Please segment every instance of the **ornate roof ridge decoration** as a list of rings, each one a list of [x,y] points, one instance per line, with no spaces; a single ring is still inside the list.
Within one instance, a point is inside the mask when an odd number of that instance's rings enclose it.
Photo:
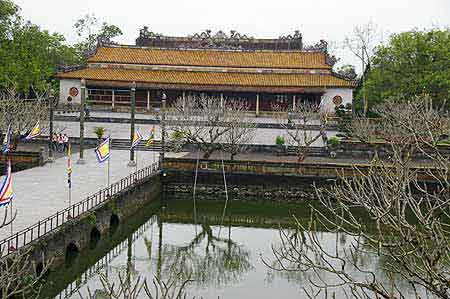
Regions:
[[[214,34],[210,34],[213,32],[209,29],[196,34],[186,37],[191,43],[184,45],[180,45],[180,47],[185,48],[204,48],[227,49],[242,49],[242,44],[253,40],[255,39],[244,34],[241,34],[234,30],[230,30],[230,35],[221,30],[218,31]]]
[[[283,35],[278,38],[281,40],[300,40],[301,42],[302,38],[302,35],[299,30],[295,30],[293,35]]]
[[[111,40],[110,38],[102,36],[98,36],[96,40],[96,44],[89,48],[85,50],[82,54],[85,59],[88,59],[92,57],[96,54],[98,49],[102,47],[109,47],[120,46],[120,44]]]
[[[328,42],[325,40],[321,39],[319,42],[313,45],[306,46],[303,50],[309,52],[322,52],[326,54],[326,64],[330,66],[334,66],[337,62],[339,59],[334,56],[335,55],[330,55],[328,52]]]
[[[332,70],[331,75],[340,79],[342,79],[350,82],[355,85],[360,81],[356,78],[356,73],[354,77],[352,74],[345,74],[333,71]]]
[[[325,63],[330,66],[332,67],[340,60],[333,55],[331,55],[328,53],[326,53],[326,59]]]
[[[251,36],[237,32],[236,30],[231,30],[229,34],[221,30],[214,33],[208,29],[198,33],[185,37],[164,36],[161,34],[150,32],[147,26],[140,30],[139,36],[136,40],[136,46],[146,46],[162,48],[198,48],[202,49],[206,48],[211,49],[232,49],[255,50],[302,50],[302,36],[299,30],[295,31],[293,35],[280,36],[279,38],[255,38]]]
[[[305,51],[318,52],[325,52],[325,54],[328,50],[328,42],[322,39],[317,43],[313,45],[305,46],[304,49]]]
[[[149,31],[149,27],[148,26],[144,26],[140,31],[139,37],[142,38],[161,38],[165,36],[159,33],[155,33],[151,31]]]

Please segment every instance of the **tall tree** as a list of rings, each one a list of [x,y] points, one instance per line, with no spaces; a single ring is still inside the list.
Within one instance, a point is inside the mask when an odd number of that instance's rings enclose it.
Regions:
[[[13,25],[20,20],[20,17],[18,13],[19,12],[19,8],[12,1],[8,0],[0,0],[0,40],[3,42],[10,33],[10,29],[14,26]]]
[[[365,119],[354,118],[352,136],[361,137],[360,142],[367,142],[372,138],[383,138],[389,150],[389,159],[375,158],[367,168],[354,165],[354,176],[346,176],[341,172],[339,179],[329,188],[317,190],[317,196],[323,206],[319,209],[311,206],[311,219],[306,226],[297,221],[297,227],[292,234],[285,230],[281,235],[282,241],[280,247],[274,249],[276,270],[306,273],[306,279],[311,282],[311,289],[305,289],[308,298],[384,298],[389,299],[418,298],[450,298],[450,275],[449,268],[450,254],[449,205],[450,177],[449,179],[450,163],[446,154],[441,152],[439,145],[441,136],[449,131],[448,115],[434,109],[429,96],[421,95],[400,103],[395,97],[375,108],[380,117],[378,123],[370,122]],[[336,233],[336,242],[334,246],[319,239],[317,234],[318,228],[324,228],[328,231]],[[363,262],[370,258],[377,259],[384,276]],[[339,235],[347,235],[353,241],[339,245],[338,241]],[[420,163],[414,153],[419,153],[421,157]]]
[[[74,28],[80,40],[75,46],[77,50],[79,57],[79,63],[85,63],[86,59],[94,52],[99,43],[108,43],[106,44],[114,43],[113,39],[123,34],[121,30],[118,26],[104,22],[100,23],[99,19],[95,15],[91,14],[87,14],[82,18],[76,21],[74,25]]]
[[[378,26],[374,22],[370,22],[363,25],[358,25],[354,27],[353,34],[345,39],[344,46],[352,52],[361,62],[362,66],[361,85],[359,97],[361,99],[362,107],[363,114],[366,115],[368,110],[368,95],[367,90],[365,84],[365,79],[366,71],[370,68],[372,57],[377,47],[381,40],[381,32]]]
[[[450,29],[440,30],[439,28],[427,31],[417,31],[415,30],[398,34],[394,34],[386,45],[378,47],[373,57],[371,68],[367,75],[366,84],[367,91],[370,99],[370,105],[374,106],[390,96],[401,94],[406,98],[423,93],[429,94],[437,106],[448,108],[449,104],[448,100],[450,96]]]
[[[24,96],[29,96],[32,90],[45,91],[50,83],[59,66],[74,63],[75,53],[73,49],[65,43],[65,38],[61,35],[56,33],[52,34],[29,22],[23,22],[19,14],[19,8],[8,0],[0,0],[0,62],[0,89],[5,89],[11,87]]]

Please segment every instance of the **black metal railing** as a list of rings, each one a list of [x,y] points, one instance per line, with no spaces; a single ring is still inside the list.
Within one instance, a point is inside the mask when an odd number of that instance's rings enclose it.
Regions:
[[[6,238],[0,241],[0,256],[6,256],[24,246],[39,238],[44,236],[53,231],[62,225],[79,217],[111,199],[116,195],[138,184],[159,172],[159,163],[157,162],[128,175],[117,182],[116,182],[81,201],[74,204],[40,221],[29,227],[17,232]]]

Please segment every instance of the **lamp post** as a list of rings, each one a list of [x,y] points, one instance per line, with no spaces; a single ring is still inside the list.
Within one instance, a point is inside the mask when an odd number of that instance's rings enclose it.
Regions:
[[[84,125],[85,117],[86,87],[86,83],[85,79],[81,79],[81,97],[80,118],[80,122],[79,151],[79,158],[77,162],[79,164],[83,164],[85,163],[84,158]]]
[[[136,82],[133,81],[131,87],[131,118],[130,135],[130,139],[132,143],[134,141],[133,140],[135,132],[135,119],[136,89]],[[129,160],[128,166],[132,167],[136,166],[136,164],[134,152],[134,148],[130,148],[130,162]]]
[[[165,150],[165,119],[166,101],[167,97],[165,93],[163,91],[161,94],[162,109],[161,110],[161,137],[162,151],[160,157],[160,166],[164,171],[163,162],[164,164]]]
[[[367,117],[367,114],[368,106],[366,94],[365,79],[365,67],[366,69],[365,60],[365,53],[366,49],[364,45],[362,48],[362,84],[363,102],[363,113],[364,117]]]
[[[53,135],[53,131],[54,111],[55,102],[54,90],[52,89],[51,88],[48,100],[49,102],[49,143],[49,147],[48,162],[53,162],[53,146],[52,141]]]

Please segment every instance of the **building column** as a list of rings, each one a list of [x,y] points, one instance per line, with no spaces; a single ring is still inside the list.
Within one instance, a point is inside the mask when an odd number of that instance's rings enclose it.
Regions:
[[[130,143],[132,143],[134,138],[135,130],[135,114],[136,94],[136,84],[133,80],[131,87],[131,107],[130,128]],[[134,148],[130,147],[130,159],[128,165],[129,166],[135,167],[136,165],[135,157]]]
[[[77,162],[79,164],[85,164],[84,155],[84,129],[85,113],[86,93],[86,83],[85,79],[81,79],[81,96],[80,117],[80,123],[79,144],[79,158]]]
[[[297,96],[293,95],[293,105],[292,108],[294,112],[296,109],[296,97]]]
[[[224,98],[223,93],[220,93],[220,107],[223,108],[224,106]]]
[[[256,116],[259,116],[259,93],[257,93],[256,96]]]
[[[150,109],[150,90],[147,90],[147,110],[149,113]]]
[[[115,107],[115,92],[116,91],[112,90],[112,109],[116,108]]]
[[[183,91],[182,94],[182,107],[183,111],[185,109],[186,97],[185,91]]]

